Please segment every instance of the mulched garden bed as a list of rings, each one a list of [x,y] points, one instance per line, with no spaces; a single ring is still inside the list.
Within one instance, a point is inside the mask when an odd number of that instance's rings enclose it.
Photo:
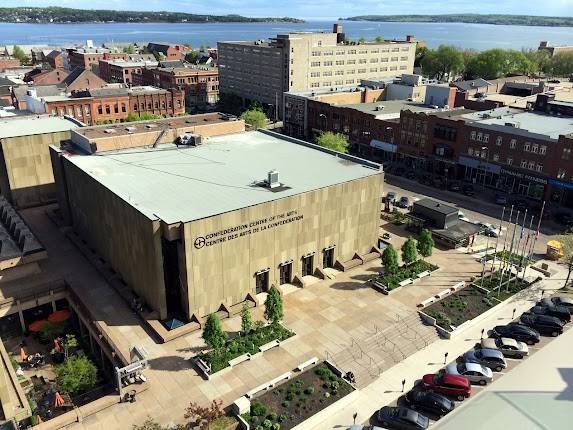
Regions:
[[[243,418],[250,424],[250,428],[254,430],[289,430],[352,392],[354,388],[344,380],[335,375],[329,367],[323,363],[301,374],[257,398],[252,401],[250,414],[244,414]]]
[[[403,265],[393,274],[387,274],[381,275],[376,278],[376,281],[386,286],[388,291],[390,291],[399,287],[401,282],[407,279],[414,279],[421,273],[427,271],[431,272],[439,268],[423,260],[419,260],[409,265]]]

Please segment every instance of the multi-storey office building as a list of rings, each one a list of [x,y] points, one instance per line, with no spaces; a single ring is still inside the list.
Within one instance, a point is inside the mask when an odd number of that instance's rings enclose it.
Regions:
[[[99,129],[84,129],[72,136],[73,145],[53,154],[56,177],[63,180],[59,182],[62,210],[77,231],[114,269],[137,294],[163,319],[176,314],[201,320],[206,314],[238,305],[275,285],[307,282],[308,276],[324,276],[323,269],[372,255],[378,236],[379,211],[383,173],[379,165],[267,131],[260,131],[219,134],[233,129],[232,125],[244,126],[244,122],[220,119],[219,132],[193,146],[177,147],[171,143],[184,127],[192,127],[194,121],[182,123],[162,134],[162,127],[150,128],[138,127],[127,137],[119,129],[115,138],[105,133],[98,140]],[[196,116],[199,132],[201,126],[208,127],[210,121],[202,121],[202,116]],[[159,137],[164,144],[150,145]],[[118,150],[122,145],[139,146]]]
[[[346,42],[341,25],[335,24],[333,33],[304,33],[300,32],[281,35],[267,41],[237,42],[218,42],[218,51],[221,80],[221,92],[235,94],[247,101],[256,100],[274,109],[278,106],[278,115],[282,118],[282,96],[284,92],[324,88],[336,88],[346,86],[356,86],[363,79],[375,79],[413,72],[416,44],[412,36],[408,36],[406,40],[362,43]]]

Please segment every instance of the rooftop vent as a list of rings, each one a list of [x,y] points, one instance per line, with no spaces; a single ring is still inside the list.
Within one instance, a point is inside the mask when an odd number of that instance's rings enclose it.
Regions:
[[[107,128],[105,130],[104,128],[104,133],[109,134],[115,133],[115,129]]]
[[[147,124],[144,126],[148,129],[156,128],[158,126],[155,124]]]
[[[132,133],[136,131],[136,127],[134,126],[129,126],[125,127],[125,130],[130,133]]]
[[[275,170],[272,170],[268,172],[268,176],[267,183],[268,187],[272,189],[280,186],[279,177],[279,172]]]
[[[376,105],[375,111],[381,111],[385,109],[385,106],[381,105],[377,106]]]

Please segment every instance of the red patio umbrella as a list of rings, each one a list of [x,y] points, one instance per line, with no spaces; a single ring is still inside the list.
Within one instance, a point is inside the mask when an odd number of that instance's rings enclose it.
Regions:
[[[55,395],[54,402],[54,406],[56,407],[60,407],[64,405],[65,403],[64,399],[62,397],[59,393],[60,392],[56,392]]]
[[[20,357],[21,361],[25,361],[27,358],[27,354],[23,346],[22,348],[21,346],[20,351]]]
[[[68,310],[58,310],[48,316],[48,321],[52,323],[65,321],[69,319],[72,313]]]
[[[29,325],[28,330],[32,332],[40,332],[44,325],[45,325],[49,322],[47,320],[38,320],[33,322]]]

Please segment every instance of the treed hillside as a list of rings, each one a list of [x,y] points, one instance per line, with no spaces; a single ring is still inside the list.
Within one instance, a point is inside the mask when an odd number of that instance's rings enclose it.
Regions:
[[[237,15],[201,15],[178,12],[156,11],[128,11],[106,10],[90,10],[54,7],[38,8],[22,7],[15,8],[0,8],[0,22],[49,23],[71,23],[94,22],[160,22],[173,23],[190,22],[194,23],[215,22],[287,22],[296,23],[304,21],[298,19],[285,17],[279,18],[254,18]]]
[[[541,16],[489,14],[487,15],[477,14],[446,14],[444,15],[365,15],[346,18],[346,20],[357,21],[405,22],[452,23],[469,23],[484,24],[507,25],[544,26],[573,26],[573,17],[555,17]]]

